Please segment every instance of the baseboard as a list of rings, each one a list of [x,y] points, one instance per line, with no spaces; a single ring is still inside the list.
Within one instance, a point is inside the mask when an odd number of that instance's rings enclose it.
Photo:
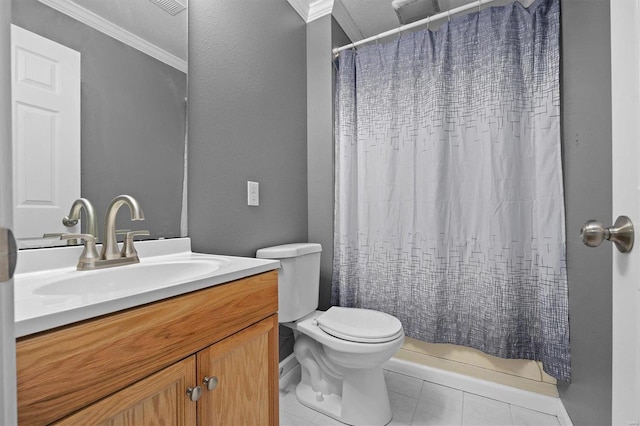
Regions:
[[[298,362],[293,353],[292,353],[279,363],[279,377],[283,376],[298,365]]]
[[[566,412],[559,398],[551,397],[472,377],[403,360],[397,358],[393,358],[382,365],[383,369],[429,381],[435,383],[508,403],[533,410],[560,417],[562,411]],[[570,419],[567,414],[562,420],[561,426],[572,426]]]
[[[558,405],[557,414],[556,413],[560,426],[573,426],[572,420],[571,419],[562,402],[563,401],[559,401]]]

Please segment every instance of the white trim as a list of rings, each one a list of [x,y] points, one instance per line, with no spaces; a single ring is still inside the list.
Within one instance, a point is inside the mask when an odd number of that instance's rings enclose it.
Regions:
[[[639,199],[638,187],[640,183],[638,168],[640,153],[638,117],[640,113],[640,86],[638,77],[640,73],[640,2],[636,0],[617,0],[610,2],[611,60],[611,106],[612,120],[611,124],[612,172],[612,219],[623,214],[629,216],[636,225],[640,222]],[[640,326],[638,282],[640,275],[640,250],[637,249],[625,254],[610,249],[613,257],[612,264],[612,366],[611,425],[638,425],[640,418]]]
[[[456,389],[486,397],[551,415],[558,416],[560,411],[559,407],[564,408],[560,399],[480,379],[395,358],[391,359],[382,365],[383,369],[406,375]],[[562,426],[572,426],[571,422],[567,415]]]
[[[561,401],[560,401],[558,405],[557,416],[558,421],[560,425],[561,426],[573,426],[572,420],[571,419],[569,415]]]
[[[324,16],[331,14],[334,4],[334,0],[319,0],[312,2],[309,6],[309,11],[308,16],[306,22],[311,22]]]
[[[40,2],[89,26],[115,39],[183,72],[187,72],[187,62],[151,43],[120,27],[79,5],[70,0],[37,0]]]
[[[295,357],[294,353],[292,353],[279,363],[279,377],[282,377],[294,368],[299,364],[296,358]]]
[[[364,38],[361,32],[358,28],[342,2],[339,0],[287,0],[291,6],[300,16],[306,23],[308,23],[327,15],[331,14],[341,26],[351,41],[358,41]]]
[[[352,42],[360,40],[364,38],[363,34],[361,32],[356,25],[351,16],[346,9],[343,4],[341,0],[334,0],[334,2],[332,14],[341,27],[345,32]]]

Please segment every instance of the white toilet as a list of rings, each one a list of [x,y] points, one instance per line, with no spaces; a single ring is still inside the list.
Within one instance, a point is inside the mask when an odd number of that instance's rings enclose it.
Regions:
[[[302,368],[302,379],[296,390],[298,402],[349,425],[386,425],[391,419],[391,409],[381,364],[390,359],[401,346],[404,340],[404,332],[400,321],[393,316],[379,311],[355,308],[331,307],[326,312],[318,311],[320,259],[321,245],[311,243],[297,243],[264,248],[257,251],[256,257],[280,260],[279,281],[279,322],[293,329],[295,337],[294,353]]]

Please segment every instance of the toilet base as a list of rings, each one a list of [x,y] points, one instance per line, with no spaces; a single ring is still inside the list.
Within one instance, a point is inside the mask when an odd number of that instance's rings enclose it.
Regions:
[[[392,417],[390,404],[384,376],[381,367],[371,369],[346,369],[340,372],[344,374],[342,382],[342,395],[334,394],[324,394],[313,390],[310,384],[302,380],[296,389],[296,395],[299,402],[310,408],[349,425],[383,426],[390,422]]]

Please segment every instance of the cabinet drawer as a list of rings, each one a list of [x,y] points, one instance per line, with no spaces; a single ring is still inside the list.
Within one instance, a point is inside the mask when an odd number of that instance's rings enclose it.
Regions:
[[[20,425],[45,424],[58,419],[172,364],[252,324],[277,312],[277,270],[239,280],[116,313],[20,339],[17,343],[18,414]]]

